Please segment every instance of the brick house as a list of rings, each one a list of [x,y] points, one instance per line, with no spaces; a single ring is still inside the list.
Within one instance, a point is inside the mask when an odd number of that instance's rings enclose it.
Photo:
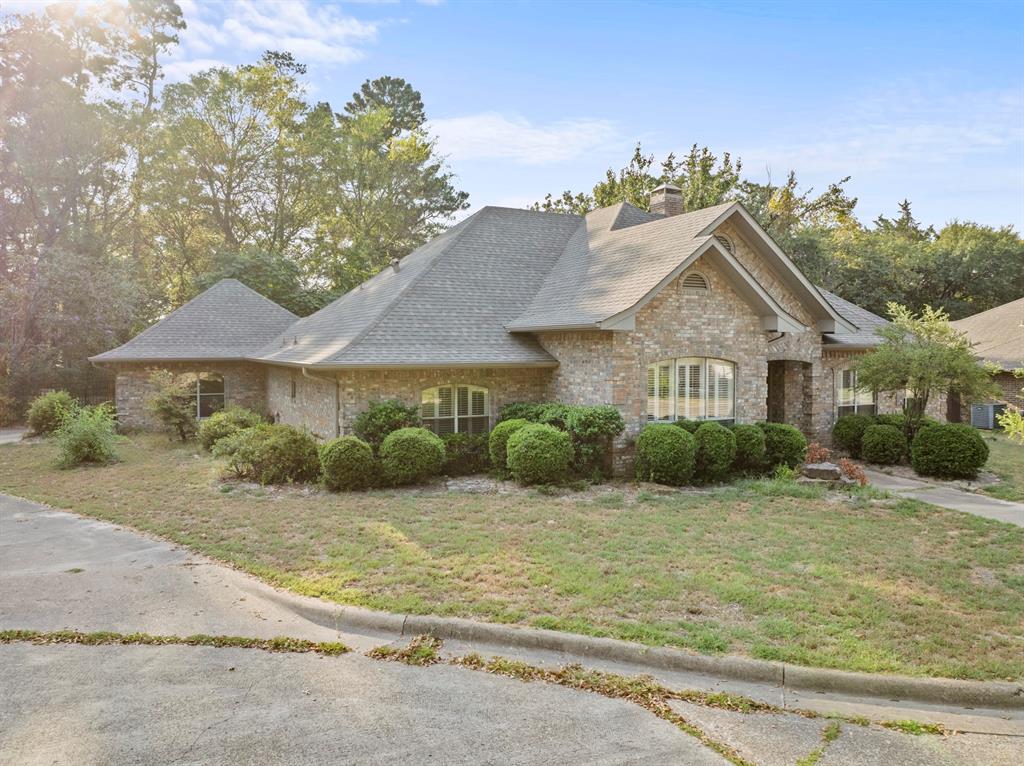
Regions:
[[[993,367],[993,380],[998,385],[1000,393],[993,401],[1024,408],[1024,378],[1018,377],[1014,372],[1024,368],[1024,297],[997,307],[951,323],[953,327],[964,333],[972,344],[975,355]],[[951,397],[947,417],[952,420],[970,421],[970,405],[982,402],[960,402],[958,398]]]
[[[622,203],[581,216],[492,207],[482,209],[311,316],[300,319],[233,280],[223,280],[124,345],[93,358],[94,363],[115,368],[119,417],[128,428],[149,426],[144,406],[150,372],[155,366],[194,376],[200,417],[229,402],[259,408],[278,421],[305,427],[325,439],[350,431],[356,415],[374,401],[393,398],[421,406],[425,424],[437,432],[488,430],[504,404],[523,400],[614,405],[622,411],[628,428],[615,448],[619,468],[628,464],[633,440],[646,422],[687,418],[743,422],[769,420],[794,424],[813,437],[825,437],[839,413],[897,409],[896,400],[879,402],[857,389],[851,361],[876,343],[881,318],[812,285],[738,202],[683,213],[680,190],[664,184],[653,192],[650,213]]]

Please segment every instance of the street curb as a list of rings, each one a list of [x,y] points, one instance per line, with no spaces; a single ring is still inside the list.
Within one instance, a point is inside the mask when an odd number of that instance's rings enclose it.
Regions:
[[[333,605],[314,598],[269,588],[263,594],[282,606],[318,624],[338,630],[366,630],[406,636],[428,634],[441,639],[461,640],[503,646],[561,652],[580,657],[630,663],[658,670],[692,672],[733,680],[771,684],[794,691],[841,694],[966,707],[1024,709],[1024,682],[987,682],[861,673],[801,666],[734,656],[707,656],[672,648],[652,647],[625,641],[549,630],[479,622],[473,620],[422,615],[401,615],[351,606]]]

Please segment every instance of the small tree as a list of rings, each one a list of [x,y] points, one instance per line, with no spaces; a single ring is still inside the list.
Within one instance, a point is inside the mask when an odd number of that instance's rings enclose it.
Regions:
[[[147,407],[152,415],[171,432],[184,442],[192,438],[196,432],[196,417],[195,384],[187,379],[178,377],[166,370],[152,372],[149,381],[155,392],[147,399]]]
[[[1009,404],[1004,412],[1000,413],[997,417],[998,422],[1008,437],[1013,440],[1024,446],[1024,411],[1015,405]],[[1024,379],[1024,368],[1014,368],[1013,373],[1014,377],[1020,379]],[[1020,390],[1024,395],[1024,387]]]
[[[929,402],[934,396],[955,394],[973,400],[992,395],[995,388],[988,371],[973,354],[966,336],[951,326],[947,312],[926,306],[919,316],[904,306],[891,302],[886,307],[892,320],[890,324],[877,331],[884,341],[874,350],[864,355],[857,364],[858,382],[864,389],[895,394],[909,392],[903,406],[905,435],[910,442],[919,428]]]

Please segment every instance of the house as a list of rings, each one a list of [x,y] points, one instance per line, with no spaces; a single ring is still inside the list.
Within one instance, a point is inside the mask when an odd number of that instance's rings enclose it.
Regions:
[[[1024,369],[1024,297],[1014,301],[951,323],[953,327],[964,333],[973,345],[975,354],[994,369],[993,378],[1001,392],[995,401],[1015,405],[1024,409],[1024,379],[1015,376],[1014,371]],[[964,403],[968,407],[962,407],[958,398],[950,397],[949,420],[970,420],[969,404],[981,404],[980,402]]]
[[[813,437],[824,438],[840,413],[898,409],[896,400],[876,402],[870,393],[860,392],[850,362],[879,341],[874,332],[885,320],[813,285],[738,202],[683,213],[680,189],[665,184],[652,193],[650,213],[623,202],[582,216],[495,207],[480,210],[316,313],[301,320],[234,280],[222,281],[119,348],[93,357],[94,363],[115,369],[119,418],[128,428],[150,425],[144,405],[151,368],[165,368],[194,376],[198,416],[230,403],[263,409],[277,421],[303,426],[325,439],[350,431],[356,415],[374,401],[394,398],[421,406],[425,425],[436,431],[487,431],[503,405],[521,400],[614,405],[621,410],[628,428],[616,446],[617,466],[628,464],[632,442],[645,423],[685,418],[743,422],[769,420],[794,424]]]

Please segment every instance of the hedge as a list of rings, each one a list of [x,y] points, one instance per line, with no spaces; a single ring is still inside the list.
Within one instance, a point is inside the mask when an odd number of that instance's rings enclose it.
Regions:
[[[864,460],[871,463],[883,465],[891,465],[899,462],[907,450],[907,442],[904,433],[897,426],[877,424],[870,426],[865,430],[861,446],[861,454]]]
[[[764,431],[755,425],[749,424],[738,424],[732,428],[736,441],[736,453],[734,461],[734,466],[737,470],[750,472],[762,470],[765,466],[766,456],[766,443]]]
[[[507,447],[507,465],[513,477],[522,484],[547,484],[558,483],[566,478],[573,456],[572,440],[568,433],[546,424],[528,424],[514,431],[508,440]]]
[[[65,417],[74,414],[78,407],[77,401],[66,391],[54,391],[37,396],[31,403],[27,415],[27,422],[31,435],[47,435],[56,432],[60,427]]]
[[[792,425],[779,423],[758,423],[765,436],[766,462],[770,469],[783,464],[793,469],[802,462],[806,455],[807,443],[806,439],[800,431]]]
[[[319,450],[319,455],[322,478],[326,487],[331,490],[358,490],[367,488],[373,484],[378,471],[371,447],[364,441],[354,436],[342,436],[322,445]]]
[[[380,455],[384,476],[391,484],[398,485],[416,483],[439,474],[445,459],[445,446],[440,437],[426,429],[417,427],[407,427],[391,432],[383,441],[380,448]]]
[[[709,421],[701,424],[694,433],[697,446],[695,461],[695,474],[701,481],[715,481],[724,478],[728,473],[734,460],[737,449],[736,437],[731,430],[714,421]]]
[[[839,417],[833,427],[832,434],[834,443],[848,452],[854,457],[860,457],[861,444],[866,429],[875,423],[873,416],[862,414],[852,414]]]
[[[315,481],[320,474],[320,460],[316,441],[309,432],[284,424],[263,424],[241,430],[214,443],[213,454],[228,458],[229,467],[237,476],[266,484],[280,484]]]
[[[369,444],[376,454],[386,437],[391,433],[400,429],[420,426],[421,422],[419,408],[414,406],[405,406],[402,402],[395,400],[371,403],[368,409],[357,416],[352,427],[354,435]]]
[[[916,472],[922,475],[950,478],[973,478],[988,459],[989,449],[976,429],[966,424],[947,423],[933,425],[918,431],[911,445],[910,452],[911,465]]]
[[[654,423],[646,426],[637,437],[635,466],[637,479],[677,486],[686,484],[693,475],[697,445],[696,438],[686,430],[671,424]]]
[[[201,444],[206,450],[211,450],[216,442],[221,439],[232,435],[240,430],[262,424],[267,421],[259,414],[253,411],[235,406],[230,406],[211,415],[200,422],[197,434]]]
[[[489,454],[489,436],[485,433],[476,434],[462,433],[448,433],[441,437],[445,447],[446,456],[441,472],[448,476],[462,476],[485,472],[489,469],[491,464]]]
[[[491,430],[489,438],[489,453],[492,465],[501,472],[507,470],[507,443],[512,434],[531,423],[527,420],[520,417],[501,421]]]

